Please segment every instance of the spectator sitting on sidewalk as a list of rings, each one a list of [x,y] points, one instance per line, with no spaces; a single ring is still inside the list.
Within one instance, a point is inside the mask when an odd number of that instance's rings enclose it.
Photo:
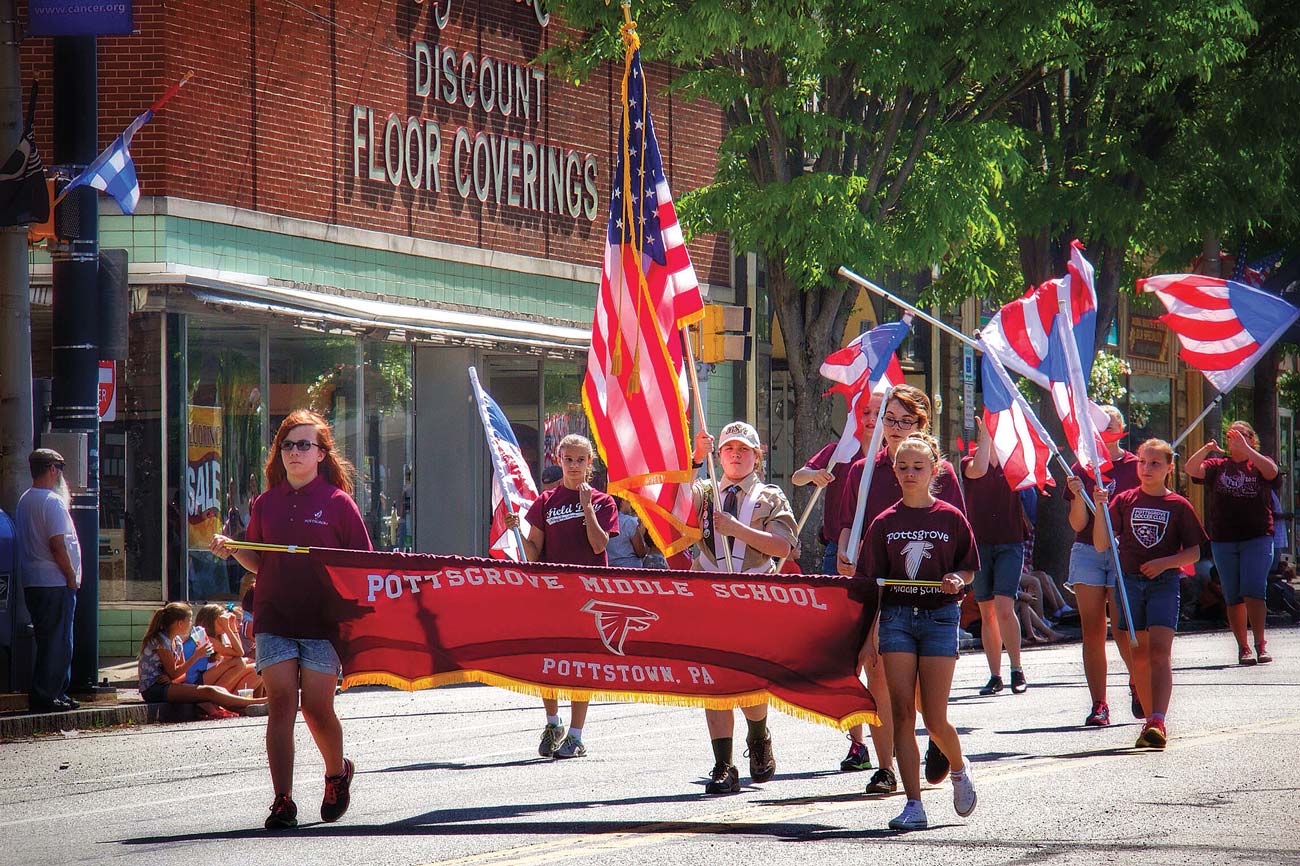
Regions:
[[[1268,608],[1272,611],[1289,615],[1293,624],[1300,623],[1300,603],[1297,599],[1297,594],[1293,584],[1295,577],[1295,572],[1289,563],[1284,561],[1280,564],[1278,572],[1270,575],[1267,588],[1267,598]]]
[[[210,642],[204,642],[187,658],[182,651],[185,636],[189,634],[193,623],[193,612],[188,604],[172,602],[155,612],[142,641],[138,665],[138,684],[143,699],[149,703],[197,703],[207,714],[219,717],[231,715],[230,710],[245,710],[252,706],[266,704],[267,697],[243,698],[219,686],[195,685],[185,682],[186,675],[205,655]]]
[[[1058,585],[1047,572],[1040,570],[1027,570],[1022,576],[1022,588],[1032,592],[1041,603],[1034,607],[1042,618],[1059,622],[1072,618],[1078,620],[1078,611],[1066,602]]]
[[[220,686],[235,694],[244,689],[252,689],[257,694],[264,694],[261,677],[257,674],[252,663],[245,658],[245,652],[239,632],[242,610],[233,604],[225,607],[218,604],[209,603],[202,606],[195,617],[195,625],[204,629],[215,652],[201,676],[200,684]]]

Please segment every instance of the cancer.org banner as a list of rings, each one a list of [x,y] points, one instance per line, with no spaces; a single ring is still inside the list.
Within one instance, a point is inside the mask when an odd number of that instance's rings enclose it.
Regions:
[[[124,35],[133,33],[132,3],[128,0],[121,2],[89,2],[74,0],[29,0],[28,35],[37,36]]]

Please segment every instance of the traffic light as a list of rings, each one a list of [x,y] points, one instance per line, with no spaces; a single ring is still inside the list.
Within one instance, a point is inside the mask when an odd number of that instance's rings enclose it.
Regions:
[[[704,306],[704,317],[695,331],[691,335],[695,344],[697,360],[702,363],[717,363],[725,361],[749,361],[752,352],[751,321],[751,309],[747,307],[713,304]]]

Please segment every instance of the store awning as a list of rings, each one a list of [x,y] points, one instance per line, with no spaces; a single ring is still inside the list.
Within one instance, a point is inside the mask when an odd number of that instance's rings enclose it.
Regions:
[[[411,340],[458,345],[479,345],[490,347],[502,344],[547,351],[586,351],[590,341],[590,330],[534,321],[416,305],[335,295],[277,286],[245,284],[187,274],[177,276],[175,282],[183,284],[194,298],[210,306],[232,308],[298,319],[304,324],[361,331],[372,330],[399,332]]]

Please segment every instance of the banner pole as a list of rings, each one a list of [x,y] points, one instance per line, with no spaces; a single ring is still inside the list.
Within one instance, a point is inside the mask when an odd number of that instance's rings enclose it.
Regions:
[[[842,265],[836,272],[841,276],[877,294],[957,339],[970,346],[980,351],[986,351],[978,340],[965,334],[860,276]]]
[[[1220,405],[1226,396],[1226,392],[1220,391],[1213,400],[1209,402],[1199,415],[1193,420],[1171,444],[1171,448],[1177,449],[1180,443],[1186,439],[1216,407]]]
[[[688,325],[679,333],[684,346],[686,366],[692,391],[692,401],[695,405],[698,423],[701,431],[708,434],[707,422],[701,397],[692,345],[689,334],[690,326]],[[712,485],[713,496],[716,501],[721,494],[717,478],[712,448],[707,457],[708,476]],[[735,572],[730,538],[724,535],[722,541],[728,572]],[[714,505],[721,505],[719,501]]]
[[[867,498],[876,463],[876,456],[880,449],[884,430],[883,417],[895,387],[891,386],[884,393],[877,414],[876,421],[869,447],[866,451],[864,467],[859,486],[857,504],[848,542],[848,550],[844,553],[856,557],[860,545]]]
[[[810,516],[815,505],[824,489],[823,487],[815,487],[805,508],[797,523],[796,538],[801,534]],[[778,574],[789,557],[788,555],[778,560],[776,566]],[[826,472],[831,472],[837,464],[832,460],[826,468]]]
[[[468,370],[491,461],[507,513],[512,516],[516,515],[513,502],[505,485],[505,470],[496,449],[493,445],[490,434],[490,423],[485,404],[482,398],[483,392],[477,375],[476,366],[470,365]],[[520,528],[517,524],[512,530],[518,546],[521,561],[527,561],[527,551]]]

